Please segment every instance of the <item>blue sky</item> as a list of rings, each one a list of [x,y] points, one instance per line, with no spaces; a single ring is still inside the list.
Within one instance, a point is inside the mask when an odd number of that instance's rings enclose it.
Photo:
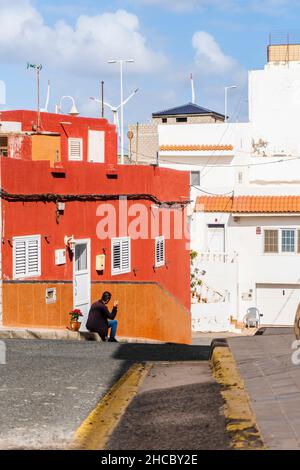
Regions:
[[[230,93],[229,112],[234,120],[245,120],[247,112],[247,70],[264,67],[269,32],[289,33],[300,41],[300,30],[298,26],[300,2],[296,0],[87,0],[0,0],[0,78],[6,82],[7,92],[6,109],[35,108],[35,84],[33,70],[26,70],[26,62],[43,63],[42,78],[42,96],[45,100],[47,80],[51,80],[51,97],[49,110],[53,110],[60,97],[65,94],[74,96],[81,114],[94,116],[99,114],[99,107],[89,100],[89,96],[100,95],[100,80],[105,80],[105,99],[115,105],[119,104],[119,73],[116,65],[107,65],[107,60],[122,57],[135,59],[135,64],[127,64],[124,79],[125,96],[138,86],[139,92],[126,107],[126,122],[149,120],[152,112],[191,101],[189,74],[193,72],[195,83],[197,103],[220,112],[224,110],[224,86],[238,83],[238,88]],[[65,103],[64,111],[68,111],[69,104]],[[108,109],[105,115],[110,119],[111,115]]]

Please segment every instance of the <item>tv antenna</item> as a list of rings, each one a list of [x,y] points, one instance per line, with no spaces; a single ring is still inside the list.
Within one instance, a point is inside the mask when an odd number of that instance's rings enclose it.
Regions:
[[[42,70],[42,66],[41,64],[37,65],[38,64],[33,64],[27,63],[27,69],[32,68],[36,70],[37,78],[37,130],[38,132],[41,128],[40,109],[40,71]]]

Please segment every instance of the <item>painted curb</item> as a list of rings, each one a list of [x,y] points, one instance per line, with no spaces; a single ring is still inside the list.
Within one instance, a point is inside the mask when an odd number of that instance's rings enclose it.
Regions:
[[[102,342],[98,334],[96,333],[84,331],[76,332],[66,329],[55,329],[49,330],[24,328],[24,329],[0,328],[0,339],[8,339],[41,340],[52,340],[75,341],[82,341]],[[120,343],[153,344],[165,344],[165,342],[160,340],[144,338],[133,338],[118,336],[118,340]]]
[[[130,403],[138,391],[139,386],[141,385],[152,366],[152,362],[145,364],[134,364],[118,381],[99,402],[95,408],[90,414],[82,423],[76,431],[70,447],[73,449],[88,450],[104,450],[107,443],[110,437]]]
[[[229,347],[216,345],[212,351],[211,364],[214,376],[221,387],[221,393],[224,400],[224,412],[226,420],[226,428],[231,437],[232,448],[238,450],[264,450],[265,448],[258,426],[256,422],[256,418],[251,408],[249,397],[245,389],[245,385],[239,373],[236,363]]]

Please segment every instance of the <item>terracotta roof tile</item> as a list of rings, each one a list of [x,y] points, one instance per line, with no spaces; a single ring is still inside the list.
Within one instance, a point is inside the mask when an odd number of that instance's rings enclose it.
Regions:
[[[195,145],[161,145],[160,147],[160,151],[232,151],[234,146],[230,145],[197,145],[193,144]]]
[[[245,213],[300,213],[300,196],[238,196],[234,197],[226,196],[199,196],[196,201],[195,211],[214,212]]]

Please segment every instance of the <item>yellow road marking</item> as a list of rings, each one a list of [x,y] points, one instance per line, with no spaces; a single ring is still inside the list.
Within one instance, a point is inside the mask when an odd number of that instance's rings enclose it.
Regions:
[[[146,364],[134,364],[118,381],[108,392],[98,404],[95,408],[79,427],[75,433],[71,447],[84,450],[104,450],[109,438],[116,427],[125,411],[136,394],[140,385],[144,380],[152,366],[151,362]]]
[[[211,363],[214,375],[216,379],[222,388],[221,392],[225,403],[224,408],[224,412],[227,424],[227,430],[230,434],[233,448],[243,450],[259,449],[263,450],[264,446],[256,421],[255,416],[251,408],[249,398],[245,388],[244,382],[240,375],[235,361],[229,347],[215,347],[212,354]]]

